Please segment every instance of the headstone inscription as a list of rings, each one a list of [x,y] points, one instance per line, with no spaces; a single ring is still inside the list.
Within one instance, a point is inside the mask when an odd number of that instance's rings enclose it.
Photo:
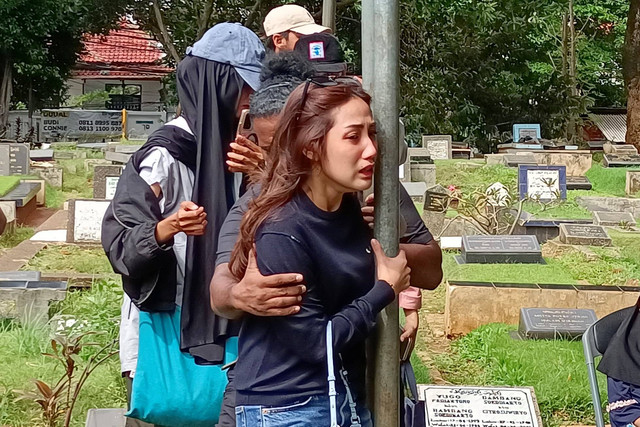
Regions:
[[[0,143],[0,176],[15,175],[29,175],[29,163],[30,159],[29,154],[29,144],[13,143]]]
[[[419,399],[425,402],[426,427],[435,427],[541,427],[542,425],[533,389],[522,387],[481,387],[457,386],[418,385],[418,391]]]
[[[518,169],[518,185],[520,198],[521,200],[529,198],[536,200],[545,200],[566,199],[567,182],[565,166],[538,166],[520,165]]]
[[[541,308],[521,308],[518,332],[521,338],[540,339],[552,339],[560,337],[571,339],[581,336],[589,326],[596,322],[597,318],[594,310],[590,309]]]
[[[427,189],[424,198],[424,210],[436,212],[442,212],[446,211],[448,205],[449,199],[449,194],[447,190],[440,185],[436,185]]]
[[[114,196],[118,181],[124,167],[120,165],[100,165],[94,167],[93,195],[94,199],[102,199],[111,200]]]
[[[422,141],[423,147],[428,150],[428,154],[431,158],[435,160],[448,159],[452,158],[452,135],[422,135]]]
[[[517,142],[524,138],[541,139],[541,131],[540,124],[513,124],[513,141]]]
[[[69,201],[69,213],[67,225],[67,242],[100,243],[101,239],[101,230],[102,220],[110,202],[109,200],[73,199]]]
[[[611,246],[612,241],[605,229],[601,225],[581,224],[573,224],[561,223],[559,226],[559,238],[562,243],[574,245],[607,246]]]
[[[594,211],[593,214],[594,220],[594,224],[603,226],[624,227],[632,227],[636,225],[636,220],[630,212],[620,212],[598,211]]]
[[[544,263],[542,256],[541,248],[535,236],[531,235],[478,235],[474,236],[462,236],[462,244],[461,255],[455,257],[458,264],[473,263]]]

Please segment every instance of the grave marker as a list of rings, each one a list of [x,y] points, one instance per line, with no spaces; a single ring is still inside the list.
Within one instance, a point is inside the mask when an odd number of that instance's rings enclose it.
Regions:
[[[520,141],[520,139],[528,137],[535,139],[541,139],[541,131],[540,124],[513,124],[513,141],[516,142]]]
[[[21,182],[13,189],[3,196],[0,197],[0,201],[13,201],[16,203],[16,207],[20,208],[27,205],[37,194],[41,188],[41,184],[38,182]]]
[[[607,246],[609,246],[613,243],[611,239],[604,228],[600,225],[582,224],[569,224],[563,223],[559,225],[559,238],[562,243],[574,245]]]
[[[115,192],[119,178],[123,171],[124,167],[120,165],[111,165],[107,166],[103,165],[94,166],[93,197],[95,199],[102,199],[111,200]]]
[[[566,199],[566,192],[567,188],[566,179],[566,166],[536,166],[520,165],[518,169],[518,187],[521,200],[528,198],[550,201],[559,198],[563,200]]]
[[[428,154],[433,160],[440,159],[452,159],[452,135],[422,135],[422,141],[423,147],[428,150]]]
[[[627,195],[634,195],[640,193],[640,170],[634,171],[630,170],[626,172],[626,186],[625,190]]]
[[[101,243],[101,230],[102,220],[110,202],[109,200],[75,199],[70,199],[69,206],[67,228],[67,242],[74,243],[78,242],[89,243]]]
[[[0,143],[0,176],[13,175],[29,175],[29,164],[30,160],[29,155],[29,144],[13,143]]]
[[[416,202],[423,203],[426,190],[427,190],[427,185],[423,182],[401,182],[411,199]]]
[[[581,336],[589,326],[596,322],[597,318],[594,310],[590,309],[539,308],[521,308],[518,333],[522,338],[535,339],[553,339],[559,337],[571,339]]]
[[[603,158],[603,165],[606,167],[640,167],[640,155],[636,154],[635,155],[629,154],[605,154]]]
[[[592,184],[586,176],[567,176],[566,180],[566,184],[567,190],[592,190]]]
[[[458,264],[473,263],[544,263],[540,246],[535,236],[529,235],[483,235],[471,236],[467,235],[462,237],[462,246],[461,255],[455,257]]]
[[[427,190],[424,197],[424,211],[442,212],[446,211],[448,205],[449,197],[448,191],[440,185],[435,185]]]
[[[593,211],[594,220],[594,224],[604,226],[635,226],[636,224],[635,218],[633,216],[630,212],[621,212],[599,211]]]
[[[542,427],[541,421],[533,389],[526,387],[486,387],[418,385],[419,399],[425,401],[426,427]]]
[[[54,150],[52,149],[39,149],[35,150],[30,150],[29,155],[31,160],[38,161],[49,161],[53,160],[54,154]]]

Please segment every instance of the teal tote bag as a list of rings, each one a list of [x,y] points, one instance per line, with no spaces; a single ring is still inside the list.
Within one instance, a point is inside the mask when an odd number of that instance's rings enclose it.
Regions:
[[[171,427],[213,427],[218,420],[227,379],[226,372],[221,369],[221,365],[197,365],[191,355],[180,351],[180,307],[172,312],[140,312],[139,350],[137,368],[133,381],[130,409],[125,416],[142,420],[157,425]],[[224,365],[237,359],[237,337],[227,339]]]

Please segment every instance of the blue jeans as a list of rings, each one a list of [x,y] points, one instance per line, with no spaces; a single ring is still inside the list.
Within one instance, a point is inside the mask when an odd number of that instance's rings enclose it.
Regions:
[[[236,416],[236,427],[306,427],[311,426],[330,427],[330,420],[329,397],[324,395],[310,397],[294,404],[280,407],[272,407],[256,405],[248,406],[236,406],[235,410]],[[337,417],[338,425],[342,427],[350,427],[352,422],[348,402],[344,394],[338,394],[337,399]],[[357,411],[360,421],[360,427],[374,427],[369,410],[362,404],[357,404]]]

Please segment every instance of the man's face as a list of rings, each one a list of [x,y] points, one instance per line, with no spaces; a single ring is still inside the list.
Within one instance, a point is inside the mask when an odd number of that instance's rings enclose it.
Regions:
[[[280,34],[274,34],[272,37],[275,52],[278,53],[288,51],[293,51],[296,44],[301,35],[292,31],[288,31],[286,37]]]
[[[243,85],[236,109],[236,118],[240,118],[241,114],[244,109],[249,109],[250,96],[254,91],[249,85],[245,83]]]
[[[268,150],[272,143],[279,117],[278,115],[273,115],[275,116],[253,118],[252,121],[253,131],[257,138],[257,142],[259,146],[263,149],[268,151]]]

